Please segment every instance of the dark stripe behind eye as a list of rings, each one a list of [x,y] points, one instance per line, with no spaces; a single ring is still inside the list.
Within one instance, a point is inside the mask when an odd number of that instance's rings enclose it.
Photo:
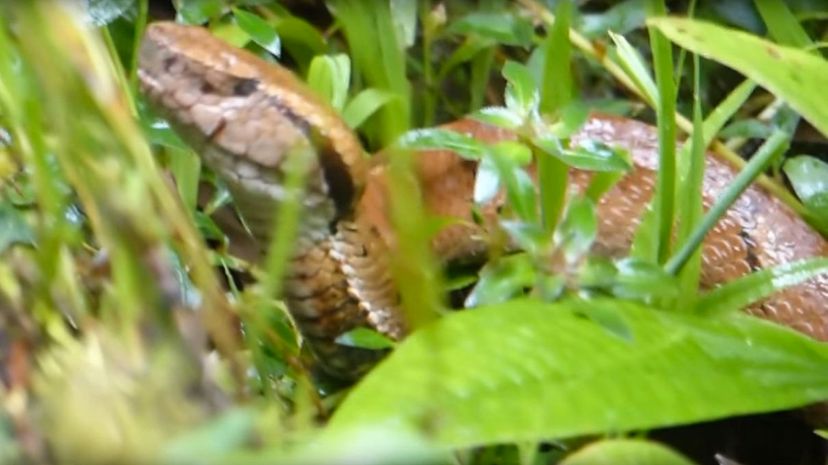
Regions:
[[[329,142],[324,145],[318,143],[322,141],[315,141],[314,145],[318,147],[318,155],[324,178],[329,190],[328,195],[333,201],[336,209],[337,219],[341,218],[349,212],[355,196],[355,185],[348,166],[343,160],[341,155],[335,151]]]

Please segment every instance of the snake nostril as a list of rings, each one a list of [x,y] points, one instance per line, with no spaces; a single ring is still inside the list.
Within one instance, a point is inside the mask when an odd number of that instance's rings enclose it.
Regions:
[[[206,81],[201,84],[200,89],[201,92],[207,94],[211,94],[215,92],[215,87],[211,84]]]

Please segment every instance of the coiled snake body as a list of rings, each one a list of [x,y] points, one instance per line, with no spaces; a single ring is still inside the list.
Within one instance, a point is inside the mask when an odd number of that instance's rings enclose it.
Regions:
[[[367,326],[398,340],[407,332],[386,260],[393,235],[388,221],[383,166],[371,166],[354,134],[328,106],[320,102],[292,73],[214,38],[205,29],[168,23],[150,24],[140,51],[139,76],[144,93],[215,172],[225,180],[262,254],[268,242],[277,205],[283,197],[284,162],[299,145],[312,142],[316,154],[307,183],[302,225],[284,287],[286,304],[327,372],[349,377],[376,358],[376,352],[337,345],[336,337],[356,327]],[[828,243],[793,211],[759,187],[749,187],[708,235],[703,246],[702,286],[710,287],[765,267],[814,256],[828,256]],[[657,142],[654,128],[629,119],[593,115],[572,142],[594,139],[630,150],[635,167],[598,204],[599,230],[594,252],[616,257],[625,253],[653,189],[657,162]],[[471,220],[475,164],[445,150],[421,153],[416,164],[426,207],[433,213]],[[752,313],[791,327],[820,340],[828,341],[828,276],[823,275],[777,293],[747,309]],[[485,243],[469,239],[484,233],[485,226],[455,225],[440,232],[432,243],[437,256],[450,260],[485,253]],[[709,205],[734,177],[734,168],[711,153],[707,158],[703,190],[705,204]],[[467,119],[444,126],[490,142],[512,137],[508,132]],[[570,176],[573,190],[585,187],[589,174],[573,170]],[[496,205],[486,206],[483,214],[492,220]]]

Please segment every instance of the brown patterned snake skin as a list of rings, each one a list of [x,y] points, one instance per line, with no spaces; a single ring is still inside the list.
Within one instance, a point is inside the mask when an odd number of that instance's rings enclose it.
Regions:
[[[282,164],[297,145],[311,141],[317,156],[308,179],[301,230],[283,292],[288,307],[327,372],[340,376],[352,376],[379,356],[376,352],[337,345],[333,339],[352,328],[365,325],[398,340],[406,333],[396,291],[387,268],[387,251],[394,243],[386,211],[383,166],[371,167],[356,136],[327,105],[320,102],[292,73],[212,37],[206,29],[159,22],[149,26],[140,53],[139,75],[143,92],[212,169],[225,180],[262,254],[269,241],[272,219],[283,193],[280,182],[284,174]],[[812,256],[828,256],[828,243],[779,200],[752,186],[742,195],[704,241],[702,285],[708,288],[761,268]],[[612,256],[623,256],[653,189],[657,159],[657,135],[652,127],[629,119],[593,115],[574,140],[594,139],[629,149],[636,167],[604,197],[598,208],[600,223],[595,252]],[[420,153],[417,167],[426,206],[435,214],[470,219],[475,165],[448,151]],[[779,292],[747,310],[821,340],[828,341],[828,276],[824,275]],[[442,231],[434,240],[435,255],[450,260],[485,253],[485,241],[470,239],[485,235],[481,227],[456,225]],[[732,167],[712,154],[707,157],[703,193],[708,206],[735,175]],[[489,142],[511,137],[509,133],[468,119],[445,126]],[[589,174],[572,171],[572,190],[584,187]],[[487,206],[485,214],[492,219],[496,205]]]

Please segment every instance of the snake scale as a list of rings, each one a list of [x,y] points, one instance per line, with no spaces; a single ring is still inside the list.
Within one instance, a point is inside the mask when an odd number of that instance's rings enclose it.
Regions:
[[[140,52],[139,78],[143,92],[170,124],[200,155],[205,163],[226,182],[262,256],[268,244],[279,201],[283,199],[284,162],[298,145],[311,143],[316,154],[308,177],[300,233],[284,284],[284,298],[292,315],[326,372],[348,378],[380,356],[376,351],[341,346],[334,341],[340,334],[363,325],[399,340],[407,331],[387,262],[394,238],[389,221],[384,167],[368,159],[355,135],[329,106],[323,103],[289,71],[221,41],[202,28],[161,22],[149,25]],[[787,206],[756,185],[747,189],[706,237],[703,246],[702,286],[708,288],[765,267],[809,257],[828,256],[828,242]],[[573,139],[574,145],[589,139],[628,149],[635,167],[598,203],[599,231],[593,252],[613,257],[627,253],[640,218],[653,191],[657,164],[657,136],[653,127],[630,119],[593,115]],[[415,165],[426,207],[434,214],[471,220],[476,164],[447,151],[429,151],[418,154]],[[783,290],[748,308],[748,312],[788,326],[823,341],[828,341],[828,276],[823,275]],[[432,241],[435,255],[451,261],[485,253],[485,229],[470,222],[444,228]],[[704,204],[708,206],[734,177],[736,169],[712,153],[707,155],[703,191]],[[444,126],[490,143],[512,137],[511,133],[466,118]],[[572,192],[584,188],[590,174],[572,169],[570,179]],[[488,222],[494,221],[497,204],[484,205],[483,213]]]

